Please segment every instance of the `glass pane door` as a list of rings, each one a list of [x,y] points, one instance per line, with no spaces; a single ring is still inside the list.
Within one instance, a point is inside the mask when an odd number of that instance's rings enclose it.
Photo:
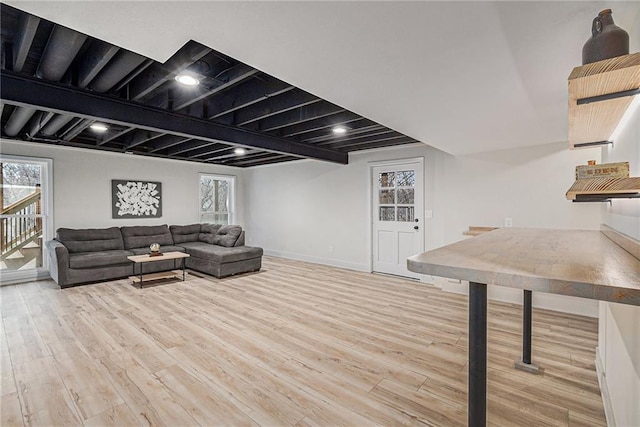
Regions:
[[[424,198],[423,194],[424,182],[423,163],[422,159],[410,159],[406,161],[390,162],[371,166],[372,180],[372,271],[402,276],[419,278],[418,274],[407,271],[406,262],[407,257],[423,251],[425,234],[420,213],[424,208]]]
[[[0,162],[0,270],[4,272],[11,271],[36,269],[43,266],[43,229],[45,213],[43,209],[43,196],[41,189],[43,174],[43,166],[34,163],[10,162]]]

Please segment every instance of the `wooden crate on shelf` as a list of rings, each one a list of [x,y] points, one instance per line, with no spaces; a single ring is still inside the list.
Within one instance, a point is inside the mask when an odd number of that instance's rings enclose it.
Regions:
[[[610,163],[595,165],[580,165],[576,167],[576,179],[603,178],[625,178],[629,177],[629,162],[621,162],[617,163]]]

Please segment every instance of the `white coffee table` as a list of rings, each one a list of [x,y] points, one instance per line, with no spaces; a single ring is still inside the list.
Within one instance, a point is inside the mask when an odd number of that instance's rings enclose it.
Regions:
[[[185,266],[185,258],[191,257],[190,255],[182,252],[167,252],[157,256],[152,256],[148,254],[128,256],[128,259],[136,264],[140,264],[140,272],[139,276],[131,276],[129,277],[134,283],[138,282],[141,289],[142,287],[143,281],[149,281],[170,278],[179,278],[181,274],[184,282],[186,277]],[[142,266],[143,263],[154,262],[168,260],[175,260],[178,259],[182,259],[182,270],[176,270],[146,274],[143,279]],[[134,275],[135,273],[135,265],[134,266]]]

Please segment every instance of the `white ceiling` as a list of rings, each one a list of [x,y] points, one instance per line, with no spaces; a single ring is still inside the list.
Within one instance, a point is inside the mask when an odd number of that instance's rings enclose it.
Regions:
[[[258,1],[254,2],[184,1],[46,1],[42,2],[5,0],[7,4],[163,62],[188,40],[193,39],[318,96],[442,150],[456,155],[549,143],[567,140],[567,77],[573,67],[580,65],[582,46],[590,35],[591,21],[603,8],[612,8],[615,23],[632,34],[632,49],[640,44],[640,2],[518,2],[350,1]]]

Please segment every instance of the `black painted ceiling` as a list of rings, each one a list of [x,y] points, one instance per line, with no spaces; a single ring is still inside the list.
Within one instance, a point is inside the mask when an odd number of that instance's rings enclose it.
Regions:
[[[4,4],[0,4],[1,20],[2,65],[1,120],[3,137],[47,144],[55,144],[242,167],[247,167],[310,158],[346,164],[349,152],[413,143],[418,141],[311,94],[194,41],[190,41],[163,64],[137,54],[39,18]],[[200,85],[189,88],[175,81],[175,76],[185,70],[200,79]],[[95,122],[106,123],[110,128],[100,135],[88,127]],[[348,129],[344,135],[334,134],[333,128],[340,125]],[[233,150],[239,146],[246,149],[246,153],[238,156]]]

